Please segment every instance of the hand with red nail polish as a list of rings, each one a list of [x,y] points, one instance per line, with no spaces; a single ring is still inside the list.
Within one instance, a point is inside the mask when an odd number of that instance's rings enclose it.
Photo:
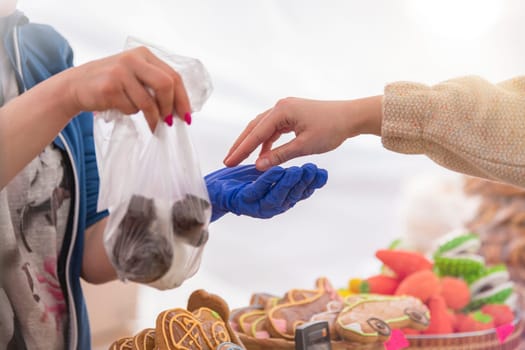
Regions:
[[[184,119],[187,124],[187,125],[191,125],[192,119],[191,115],[190,113],[187,113],[184,115]]]
[[[164,120],[168,125],[172,124],[172,112],[180,116],[190,115],[191,109],[189,99],[181,77],[175,70],[145,47],[137,47],[113,56],[90,62],[59,74],[64,76],[70,83],[70,87],[64,90],[71,94],[67,104],[73,116],[80,111],[104,110],[115,109],[129,115],[142,110],[151,130],[154,129],[159,120]],[[192,118],[183,117],[186,122]]]
[[[173,124],[173,116],[174,115],[170,114],[164,118],[164,122],[169,126],[171,127]]]

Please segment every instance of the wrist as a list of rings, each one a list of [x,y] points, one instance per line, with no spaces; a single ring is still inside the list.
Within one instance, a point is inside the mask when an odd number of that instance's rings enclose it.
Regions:
[[[383,116],[382,107],[382,95],[378,95],[349,101],[350,106],[349,108],[350,112],[349,121],[351,126],[348,130],[349,137],[356,136],[362,134],[369,134],[381,136],[381,129]]]
[[[83,111],[80,106],[77,99],[74,91],[72,88],[74,82],[79,79],[73,76],[72,77],[74,70],[70,68],[57,75],[52,78],[55,85],[54,90],[62,92],[60,97],[57,101],[56,111],[58,112],[58,116],[67,122],[68,122],[74,117]]]

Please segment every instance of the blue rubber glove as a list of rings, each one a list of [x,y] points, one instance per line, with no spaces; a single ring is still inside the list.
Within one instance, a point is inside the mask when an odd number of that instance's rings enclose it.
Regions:
[[[295,166],[288,168],[277,166],[271,168],[265,172],[258,171],[254,165],[245,165],[229,168],[223,168],[205,176],[205,180],[212,205],[212,222],[229,212],[239,215],[245,215],[257,218],[269,218],[282,213],[292,207],[299,201],[307,198],[312,195],[315,190],[325,185],[328,175],[327,170],[319,169],[315,164],[308,163],[300,167]]]

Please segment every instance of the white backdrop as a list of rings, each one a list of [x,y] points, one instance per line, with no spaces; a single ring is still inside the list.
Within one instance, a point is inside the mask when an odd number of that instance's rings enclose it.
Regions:
[[[477,74],[495,82],[523,73],[525,58],[525,4],[519,0],[411,0],[329,1],[297,0],[250,1],[242,0],[205,1],[189,0],[19,0],[19,6],[33,21],[51,24],[67,38],[75,50],[77,64],[120,51],[127,35],[132,35],[168,48],[173,52],[199,58],[209,70],[215,87],[213,95],[200,113],[195,114],[191,131],[205,173],[221,167],[223,158],[232,142],[248,121],[283,97],[298,96],[321,99],[344,99],[380,94],[386,82],[400,80],[411,80],[430,84],[460,75]],[[258,220],[230,215],[213,224],[200,271],[179,289],[163,293],[147,288],[142,289],[138,329],[152,324],[158,312],[168,307],[184,306],[191,290],[203,288],[223,295],[232,307],[246,304],[252,291],[263,291],[280,294],[291,287],[311,287],[316,277],[326,275],[338,286],[344,286],[349,277],[370,275],[379,267],[373,257],[374,250],[386,245],[403,231],[398,212],[403,185],[411,178],[425,174],[450,174],[422,156],[404,156],[385,151],[377,138],[362,136],[347,142],[333,153],[294,160],[289,165],[312,161],[329,170],[329,181],[325,188],[284,215],[268,220]]]

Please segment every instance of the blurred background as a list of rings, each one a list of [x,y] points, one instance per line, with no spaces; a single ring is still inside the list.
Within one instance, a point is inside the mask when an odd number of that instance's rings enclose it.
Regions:
[[[495,83],[523,73],[525,18],[525,3],[519,0],[380,0],[358,1],[267,0],[263,1],[224,0],[111,0],[72,1],[68,0],[19,0],[18,7],[34,22],[51,24],[69,41],[75,52],[75,64],[79,64],[121,51],[127,36],[131,35],[179,54],[199,58],[209,70],[215,90],[202,110],[194,115],[190,130],[204,174],[222,167],[222,160],[233,141],[251,119],[283,97],[295,96],[319,99],[347,99],[382,94],[385,83],[402,80],[432,84],[461,75],[479,75]],[[210,235],[199,272],[178,289],[164,292],[117,282],[101,286],[85,286],[90,313],[95,347],[103,348],[117,336],[153,326],[157,314],[166,308],[185,307],[187,298],[193,290],[203,288],[220,295],[233,307],[245,305],[254,291],[280,294],[291,288],[311,288],[318,276],[327,276],[336,287],[345,287],[349,278],[370,275],[380,267],[374,257],[375,250],[386,246],[397,237],[408,234],[415,221],[453,226],[471,213],[473,205],[457,194],[459,176],[438,166],[423,156],[405,156],[383,149],[379,138],[360,136],[347,142],[337,150],[328,154],[306,157],[289,162],[287,166],[313,162],[329,171],[329,180],[326,186],[285,214],[269,220],[260,220],[229,215],[211,225]],[[246,163],[255,161],[254,155]]]

